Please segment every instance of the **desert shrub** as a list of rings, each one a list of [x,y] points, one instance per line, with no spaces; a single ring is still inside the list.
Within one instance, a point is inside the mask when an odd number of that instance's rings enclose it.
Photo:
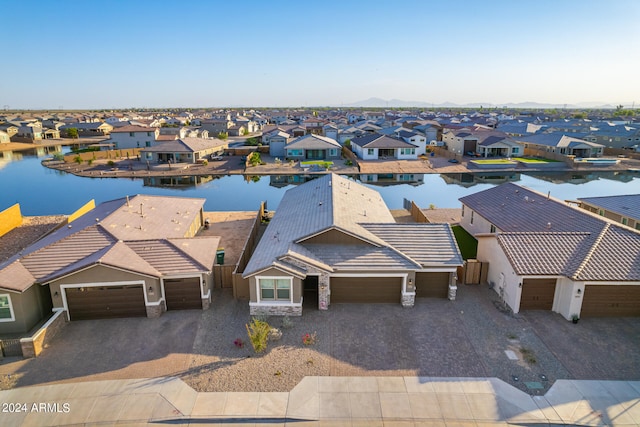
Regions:
[[[245,325],[246,327],[249,339],[253,348],[256,353],[261,353],[266,350],[270,329],[271,329],[268,323],[259,320],[255,318],[249,324]]]

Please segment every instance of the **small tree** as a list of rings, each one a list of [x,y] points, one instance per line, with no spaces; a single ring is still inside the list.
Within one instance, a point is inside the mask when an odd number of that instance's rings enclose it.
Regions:
[[[68,137],[74,139],[78,139],[79,136],[77,128],[68,128],[66,132]]]
[[[253,348],[256,353],[260,353],[265,351],[267,347],[268,338],[271,327],[267,322],[254,318],[250,324],[245,324],[249,339]]]
[[[259,164],[261,164],[261,158],[260,153],[256,152],[254,152],[250,154],[248,158],[248,161],[251,166],[256,166]]]
[[[228,138],[228,133],[226,132],[219,132],[217,136],[217,138],[223,140],[227,140]]]
[[[240,134],[243,136],[250,134],[249,133],[246,128],[242,128]]]

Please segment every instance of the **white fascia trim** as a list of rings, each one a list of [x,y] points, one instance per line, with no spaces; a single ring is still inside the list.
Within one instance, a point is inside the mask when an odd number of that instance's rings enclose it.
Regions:
[[[0,297],[6,296],[8,300],[8,305],[11,317],[9,318],[4,319],[0,319],[0,322],[14,322],[15,320],[15,312],[13,308],[11,296],[8,294],[0,294]]]
[[[449,268],[427,268],[419,270],[415,270],[416,273],[421,273],[442,272],[457,272],[456,266]],[[462,266],[462,264],[459,265]]]

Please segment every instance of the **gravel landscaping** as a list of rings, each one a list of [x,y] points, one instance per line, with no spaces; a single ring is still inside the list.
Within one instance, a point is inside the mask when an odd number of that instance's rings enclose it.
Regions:
[[[216,289],[210,310],[169,311],[158,319],[135,318],[71,322],[38,358],[26,360],[0,359],[0,389],[45,383],[168,376],[179,376],[197,391],[231,391],[235,392],[290,391],[306,376],[413,376],[436,377],[496,377],[532,395],[544,394],[556,379],[640,380],[640,318],[582,319],[577,326],[552,312],[531,311],[516,315],[508,312],[488,286],[460,285],[456,302],[443,299],[417,299],[415,307],[406,309],[397,304],[335,304],[326,312],[306,307],[302,317],[291,317],[291,327],[285,327],[283,317],[268,317],[268,322],[283,332],[280,340],[270,341],[264,354],[256,354],[251,347],[245,326],[251,319],[247,302],[233,300],[230,290]],[[306,346],[301,339],[307,333],[316,334],[316,344]],[[235,344],[237,339],[244,341],[242,347]]]

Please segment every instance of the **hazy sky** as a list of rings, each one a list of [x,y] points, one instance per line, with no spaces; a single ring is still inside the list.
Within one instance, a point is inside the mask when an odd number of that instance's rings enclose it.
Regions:
[[[611,104],[640,105],[640,0],[379,1],[141,1],[5,1],[0,36],[4,46],[0,86],[0,108],[108,108],[182,106],[266,106],[339,105],[374,97],[438,103],[505,103],[526,101],[565,104],[596,101]]]

